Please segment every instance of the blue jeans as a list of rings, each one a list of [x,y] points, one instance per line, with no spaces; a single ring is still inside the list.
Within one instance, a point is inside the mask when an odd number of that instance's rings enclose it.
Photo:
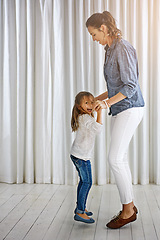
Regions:
[[[75,157],[72,155],[71,154],[71,159],[76,168],[76,169],[78,172],[80,180],[78,184],[77,191],[77,213],[84,213],[86,207],[86,203],[89,191],[92,185],[92,178],[91,165],[90,160],[86,160],[86,161]]]

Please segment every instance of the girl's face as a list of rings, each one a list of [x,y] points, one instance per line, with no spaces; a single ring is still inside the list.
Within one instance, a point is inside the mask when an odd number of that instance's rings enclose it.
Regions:
[[[90,115],[91,115],[92,111],[93,112],[95,104],[94,98],[91,96],[84,96],[82,100],[80,105],[83,110]]]
[[[108,33],[108,29],[107,26],[103,25],[102,24],[100,29],[95,28],[91,26],[88,26],[88,32],[91,34],[93,41],[97,41],[99,44],[104,45],[108,44],[110,46],[112,42],[112,40]]]

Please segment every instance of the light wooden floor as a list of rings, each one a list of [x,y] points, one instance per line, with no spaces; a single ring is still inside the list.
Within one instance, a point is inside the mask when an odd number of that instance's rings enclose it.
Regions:
[[[29,184],[11,185],[0,183],[0,239],[11,240],[77,240],[132,240],[160,240],[160,186],[154,185],[148,185],[144,186],[140,185],[133,186],[137,206],[139,209],[138,220],[120,229],[116,230],[107,229],[105,225],[110,219],[112,217],[119,212],[120,208],[119,198],[117,189],[115,185],[93,186],[90,192],[87,207],[94,212],[94,219],[97,221],[93,224],[89,225],[83,223],[75,222],[73,219],[73,211],[75,206],[76,196],[76,186],[69,186],[48,184]]]

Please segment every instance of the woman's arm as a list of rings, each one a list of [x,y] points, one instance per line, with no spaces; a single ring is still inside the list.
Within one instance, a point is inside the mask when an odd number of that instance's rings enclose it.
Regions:
[[[108,98],[108,91],[105,92],[100,95],[96,97],[95,96],[95,100],[100,100],[101,101]]]
[[[97,100],[95,105],[95,109],[97,112],[100,108],[102,109],[106,109],[108,105],[108,107],[109,107],[114,104],[126,98],[125,94],[124,96],[120,91],[119,93],[109,99],[105,100],[106,101],[98,100]]]
[[[108,99],[105,101],[109,107],[114,104],[126,98],[125,94],[124,96],[120,91],[119,93],[109,99]]]

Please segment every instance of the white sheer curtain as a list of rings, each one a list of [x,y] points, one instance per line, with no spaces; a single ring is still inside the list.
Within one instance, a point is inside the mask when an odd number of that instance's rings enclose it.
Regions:
[[[156,0],[39,0],[0,0],[0,181],[10,183],[34,183],[77,184],[77,174],[69,158],[70,147],[74,137],[70,127],[71,112],[76,94],[83,89],[98,95],[106,90],[103,72],[104,51],[103,47],[92,41],[85,26],[86,19],[95,12],[110,11],[117,21],[118,27],[122,30],[123,36],[136,48],[139,61],[140,77],[140,83],[146,105],[144,118],[137,130],[131,142],[128,155],[134,183],[148,184],[150,181],[160,185],[160,100],[159,96],[160,88],[159,78],[160,74],[160,1]],[[110,171],[107,162],[107,157],[109,145],[110,119],[106,111],[103,111],[103,121],[104,125],[102,133],[96,138],[95,153],[92,165],[94,183],[103,184],[115,181]]]

